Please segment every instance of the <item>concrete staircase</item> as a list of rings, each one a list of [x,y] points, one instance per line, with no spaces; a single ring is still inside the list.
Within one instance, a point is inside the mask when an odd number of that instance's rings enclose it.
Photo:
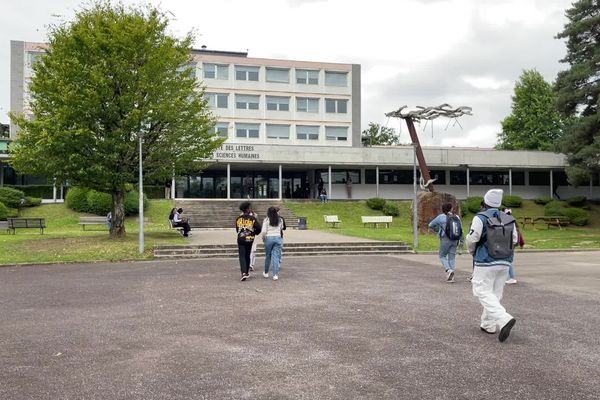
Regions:
[[[405,242],[397,242],[385,241],[377,242],[371,241],[367,242],[309,243],[288,243],[284,244],[284,257],[297,256],[347,255],[384,255],[412,253],[412,249]],[[155,246],[154,251],[154,255],[156,259],[165,259],[206,258],[238,258],[238,249],[236,244],[224,244],[222,245],[193,245],[181,246],[171,245]],[[264,249],[262,243],[259,243],[257,250],[257,257],[264,257]]]
[[[242,199],[235,200],[183,200],[176,203],[177,208],[181,207],[184,210],[183,217],[189,219],[192,229],[215,228],[233,228],[235,220],[240,213],[239,206],[244,200]],[[261,224],[267,213],[267,209],[272,206],[280,207],[279,214],[285,219],[286,225],[290,228],[294,228],[298,226],[298,221],[296,216],[287,208],[285,204],[275,199],[269,200],[255,200],[251,199],[252,207],[258,215],[259,220]]]

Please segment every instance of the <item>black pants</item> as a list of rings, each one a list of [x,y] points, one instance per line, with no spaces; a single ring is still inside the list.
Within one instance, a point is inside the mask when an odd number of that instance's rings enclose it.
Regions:
[[[181,221],[183,222],[174,223],[173,225],[176,227],[183,227],[183,234],[184,236],[188,236],[188,233],[191,229],[189,223],[185,221]]]
[[[251,243],[239,244],[238,245],[239,260],[241,272],[241,275],[248,274],[249,270],[250,262],[250,258],[252,246],[253,242],[249,242]]]

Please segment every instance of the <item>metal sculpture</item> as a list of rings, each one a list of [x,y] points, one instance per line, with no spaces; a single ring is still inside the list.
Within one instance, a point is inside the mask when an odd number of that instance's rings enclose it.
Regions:
[[[464,115],[472,115],[472,108],[467,106],[461,106],[454,109],[448,104],[445,103],[435,107],[427,107],[417,106],[415,110],[407,110],[407,106],[401,106],[398,110],[386,113],[386,117],[400,118],[405,120],[412,142],[415,147],[416,156],[418,161],[421,172],[421,188],[434,192],[433,183],[436,179],[431,179],[430,172],[425,160],[423,153],[415,127],[414,122],[419,122],[422,120],[431,121],[439,117],[445,117],[450,119],[454,119],[458,124],[458,118]]]

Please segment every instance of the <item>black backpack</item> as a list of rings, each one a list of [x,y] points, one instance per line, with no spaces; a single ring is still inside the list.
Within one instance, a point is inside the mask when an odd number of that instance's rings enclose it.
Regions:
[[[462,239],[463,234],[462,230],[462,226],[459,218],[455,214],[448,213],[446,223],[444,227],[444,232],[446,237],[450,240],[458,240]]]

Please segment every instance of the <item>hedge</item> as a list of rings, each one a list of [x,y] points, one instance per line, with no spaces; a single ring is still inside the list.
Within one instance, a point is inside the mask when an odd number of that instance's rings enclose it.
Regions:
[[[578,207],[583,206],[585,205],[587,200],[585,196],[576,196],[566,199],[567,204],[571,206]]]
[[[552,201],[552,198],[548,196],[543,196],[541,197],[535,198],[534,201],[536,204],[545,205],[551,201]]]
[[[105,215],[112,210],[112,195],[96,191],[91,189],[76,187],[72,187],[69,191],[66,197],[66,201],[67,207],[79,212],[87,212],[99,215]],[[125,215],[138,214],[139,195],[137,191],[132,191],[125,194],[124,205],[124,209]],[[144,209],[148,208],[148,199],[144,194]]]
[[[38,197],[34,197],[26,196],[25,198],[25,202],[23,203],[23,207],[32,207],[41,205],[42,201],[42,199]]]
[[[522,206],[523,199],[521,197],[512,195],[506,195],[503,197],[502,204],[505,206],[511,208],[518,208]]]
[[[7,207],[1,202],[0,203],[0,220],[5,220],[9,217],[11,216],[10,213],[10,209]]]
[[[370,208],[374,210],[382,210],[386,204],[386,200],[382,198],[374,197],[376,198],[371,198],[367,200],[367,206]]]
[[[467,206],[467,202],[465,201],[461,201],[460,204],[460,215],[461,217],[465,217],[467,214],[468,207]]]
[[[47,199],[53,199],[53,185],[6,185],[9,187],[19,190],[23,192],[25,196],[36,197]],[[60,189],[61,188],[57,187],[57,195],[60,193]]]
[[[479,196],[471,196],[473,197],[468,197],[465,201],[467,208],[470,212],[475,213],[475,214],[481,211],[481,204],[483,201],[483,197]]]
[[[583,209],[571,207],[572,208],[564,208],[564,215],[569,218],[569,222],[574,225],[579,226],[583,226],[588,224],[589,220],[589,215],[587,211]]]
[[[0,187],[0,202],[6,206],[10,208],[17,208],[21,207],[24,203],[25,199],[25,194],[21,191],[13,188],[7,187]]]
[[[383,213],[386,215],[392,216],[396,216],[396,217],[400,215],[400,211],[398,205],[394,203],[388,202],[386,202],[383,208]]]

